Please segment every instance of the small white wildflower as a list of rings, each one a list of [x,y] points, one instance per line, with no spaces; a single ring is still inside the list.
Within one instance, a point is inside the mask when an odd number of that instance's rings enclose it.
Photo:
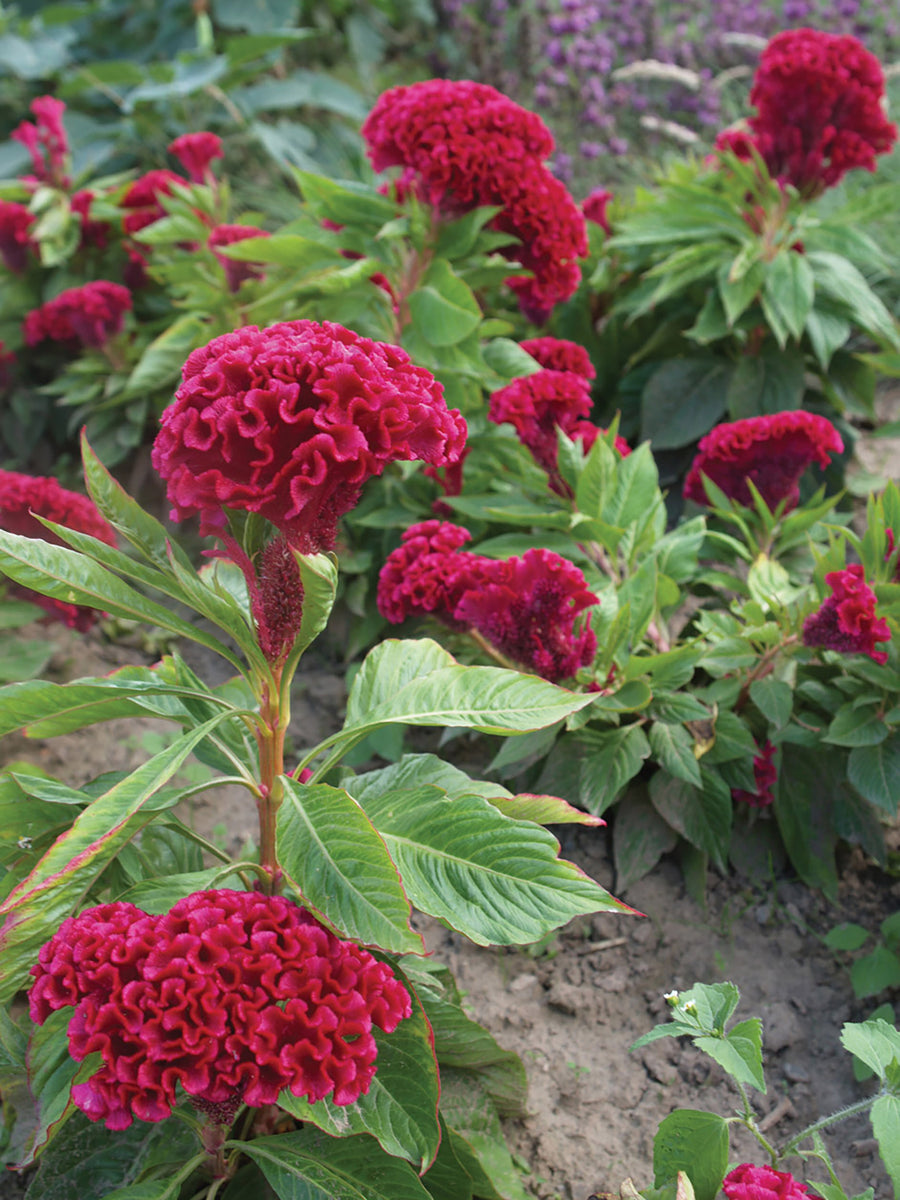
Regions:
[[[679,997],[678,991],[673,990],[664,994],[664,999],[670,1004],[677,1004]]]
[[[695,1001],[690,1000],[684,1003],[683,1008],[686,1013],[694,1014],[697,1010],[697,1006]]]
[[[643,115],[640,119],[641,126],[651,132],[658,132],[686,145],[692,145],[699,141],[699,137],[695,132],[682,124],[650,115]]]
[[[694,71],[687,68],[653,59],[635,61],[612,72],[612,78],[616,81],[636,79],[656,80],[671,83],[679,84],[693,91],[699,91],[702,84],[701,77]]]
[[[726,46],[752,50],[760,53],[767,45],[769,40],[764,37],[750,33],[733,31],[723,33],[720,39],[721,43]]]
[[[20,850],[27,851],[31,849],[33,844],[31,837],[23,836],[18,839],[17,845]]]

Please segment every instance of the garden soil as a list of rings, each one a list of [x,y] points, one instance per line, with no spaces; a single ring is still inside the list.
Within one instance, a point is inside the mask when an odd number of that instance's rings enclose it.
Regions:
[[[506,1125],[506,1133],[535,1200],[587,1200],[594,1192],[615,1192],[628,1176],[640,1187],[652,1184],[652,1143],[657,1124],[676,1107],[689,1107],[733,1114],[738,1101],[719,1068],[687,1043],[667,1039],[632,1053],[628,1047],[668,1013],[663,993],[702,981],[732,980],[743,993],[739,1016],[763,1017],[768,1094],[753,1099],[770,1139],[778,1143],[820,1116],[860,1099],[872,1084],[858,1084],[838,1040],[843,1021],[864,1019],[887,994],[863,1005],[855,1001],[845,966],[824,948],[820,935],[842,920],[856,920],[871,929],[900,906],[900,882],[852,855],[845,862],[839,902],[834,906],[789,878],[756,879],[710,877],[704,900],[689,896],[676,863],[668,860],[621,896],[643,916],[605,915],[577,920],[537,949],[478,949],[433,921],[420,920],[430,950],[454,971],[471,1014],[524,1059],[529,1079],[527,1115]],[[14,735],[3,742],[3,761],[27,758],[75,786],[107,770],[132,768],[160,746],[171,726],[128,719],[44,742]],[[320,661],[297,676],[291,731],[296,747],[312,744],[339,727],[345,694],[341,670]],[[56,628],[39,630],[57,643],[47,676],[59,680],[106,673],[127,662],[144,661],[138,649],[104,639],[102,629],[84,637]],[[891,1194],[866,1117],[849,1119],[826,1137],[848,1195],[872,1185],[879,1200]],[[222,788],[196,799],[191,818],[207,834],[234,851],[254,835],[255,810],[245,797]],[[608,830],[559,829],[565,855],[615,893]],[[737,1139],[734,1159],[762,1161],[751,1141]],[[0,1182],[0,1199],[21,1195],[21,1182],[12,1176]],[[197,661],[194,668],[212,684],[207,662]]]

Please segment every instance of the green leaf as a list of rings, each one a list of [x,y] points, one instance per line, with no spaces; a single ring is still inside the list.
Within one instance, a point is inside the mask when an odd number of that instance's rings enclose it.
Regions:
[[[819,887],[830,897],[836,896],[837,880],[834,856],[837,839],[830,816],[830,807],[841,799],[840,792],[846,785],[843,781],[842,763],[834,754],[824,753],[820,744],[813,748],[783,743],[781,765],[776,786],[774,810],[780,833],[792,862],[802,879],[811,886]]]
[[[457,275],[445,259],[437,259],[432,262],[421,285],[409,296],[408,305],[414,327],[432,347],[456,346],[476,329],[481,319],[481,309],[470,287]]]
[[[334,1137],[363,1133],[372,1135],[387,1154],[407,1159],[420,1174],[436,1157],[440,1135],[437,1111],[439,1091],[438,1075],[430,1028],[421,1005],[413,992],[413,1014],[400,1022],[393,1034],[375,1033],[378,1050],[375,1075],[367,1093],[351,1104],[338,1107],[329,1096],[314,1103],[282,1091],[278,1105],[302,1121],[310,1122]]]
[[[285,109],[296,110],[302,107],[318,108],[337,113],[355,122],[361,122],[368,113],[368,104],[360,92],[328,73],[294,68],[287,78],[279,79],[264,77],[260,81],[230,92],[230,97],[242,110],[251,115]],[[258,26],[259,32],[269,32],[284,22]],[[276,0],[280,4],[289,3],[296,12],[296,0]],[[254,0],[258,5],[264,3],[272,4],[272,0]],[[237,7],[244,11],[243,0],[237,0]],[[216,11],[223,1],[217,0]]]
[[[838,710],[828,729],[823,741],[841,746],[874,746],[884,742],[888,738],[889,730],[881,716],[877,704],[866,707],[853,708],[849,703]]]
[[[636,776],[651,753],[649,741],[640,725],[632,724],[604,731],[588,730],[560,739],[549,755],[536,785],[539,790],[566,795],[575,803],[581,804],[594,814],[600,815],[614,803],[630,780]]]
[[[540,366],[533,357],[524,350],[517,342],[505,337],[496,337],[482,347],[483,358],[490,368],[503,378],[510,379],[526,377],[540,370]]]
[[[769,677],[761,679],[754,680],[750,687],[750,698],[773,728],[777,730],[785,727],[790,719],[793,703],[793,691],[787,683]]]
[[[853,923],[842,923],[829,931],[824,937],[824,943],[830,949],[838,951],[851,951],[860,949],[868,938],[868,932],[860,925]]]
[[[772,346],[755,355],[744,355],[739,360],[728,383],[726,401],[728,415],[733,421],[800,407],[805,385],[805,365],[803,355],[795,350],[781,350]]]
[[[857,959],[850,968],[850,977],[854,993],[859,1000],[874,996],[889,987],[896,987],[900,982],[900,958],[885,946],[879,944],[868,954]]]
[[[663,855],[674,849],[679,835],[657,812],[642,789],[630,794],[623,800],[617,810],[614,828],[614,850],[617,890],[624,891],[652,870]]]
[[[659,488],[659,476],[650,446],[644,443],[625,458],[616,460],[616,480],[615,487],[601,514],[603,521],[611,525],[627,528],[633,521],[645,521],[661,506],[662,498]]]
[[[661,770],[652,777],[649,786],[650,796],[654,806],[667,823],[696,847],[709,855],[713,862],[724,872],[726,867],[732,815],[729,791],[726,804],[719,795],[707,790],[702,790]]]
[[[304,785],[291,778],[283,776],[284,798],[277,814],[276,839],[278,858],[286,875],[306,903],[320,913],[345,936],[392,951],[422,951],[422,939],[409,926],[410,905],[387,847],[357,803],[343,790],[325,785]]]
[[[854,747],[849,756],[847,766],[848,779],[862,797],[890,816],[895,815],[900,794],[900,734],[895,733],[878,744]]]
[[[335,265],[341,263],[341,256],[338,250],[321,242],[294,234],[276,234],[267,238],[260,237],[248,238],[228,246],[217,247],[217,253],[223,253],[230,259],[261,264],[275,264],[304,270],[315,265]]]
[[[742,1083],[749,1084],[765,1093],[766,1088],[762,1065],[762,1028],[759,1018],[751,1018],[734,1026],[724,1038],[700,1037],[695,1039],[695,1045],[709,1055],[733,1077]]]
[[[438,256],[445,259],[463,258],[472,252],[485,225],[502,210],[502,206],[481,206],[470,211],[458,219],[440,222],[435,251]],[[506,377],[511,378],[515,375],[514,371]],[[531,370],[525,370],[522,374],[530,374]],[[527,352],[521,351],[523,358]]]
[[[779,315],[795,339],[800,340],[808,316],[812,308],[815,291],[815,276],[804,254],[799,253],[791,248],[784,248],[765,264],[764,296],[770,305],[778,311]]]
[[[882,302],[871,289],[860,271],[843,256],[829,252],[812,250],[805,256],[814,273],[816,287],[830,297],[842,311],[865,330],[896,347],[900,341],[893,318]]]
[[[893,1065],[900,1064],[900,1032],[881,1018],[876,1018],[860,1023],[845,1023],[842,1028],[840,1040],[846,1050],[864,1062],[884,1082]]]
[[[289,672],[306,649],[326,626],[334,605],[338,580],[338,565],[334,556],[325,554],[302,554],[295,551],[294,555],[303,587],[303,603],[300,627],[284,668],[284,672]]]
[[[511,821],[480,796],[463,796],[450,799],[442,789],[426,786],[408,790],[385,789],[381,781],[363,777],[348,782],[348,790],[355,796],[386,843],[413,904],[481,945],[532,943],[576,915],[596,911],[627,911],[625,907],[570,863],[557,859],[559,844],[549,832],[531,822]]]
[[[878,1097],[873,1104],[870,1115],[874,1134],[878,1142],[880,1155],[893,1185],[895,1197],[900,1196],[900,1097],[893,1094]]]
[[[293,168],[291,172],[301,188],[304,198],[314,215],[319,218],[326,217],[339,224],[348,224],[352,226],[379,227],[396,216],[397,207],[394,202],[378,194],[372,185],[351,181],[339,181],[320,175]]]
[[[435,1162],[423,1178],[422,1182],[433,1200],[473,1200],[473,1180],[463,1166],[453,1147],[453,1136],[442,1122],[441,1144]]]
[[[693,1185],[697,1200],[715,1200],[728,1167],[729,1143],[728,1127],[724,1119],[716,1114],[697,1110],[677,1109],[661,1122],[654,1140],[653,1164],[654,1168],[654,1183],[658,1187],[676,1177],[678,1172],[684,1170]]]
[[[52,642],[21,639],[3,638],[0,642],[0,684],[28,679],[41,672],[46,665],[54,651],[54,646]]]
[[[641,401],[641,434],[650,440],[654,451],[676,449],[696,441],[713,427],[725,411],[726,393],[733,366],[716,357],[670,358],[654,371],[645,385]]]
[[[407,1162],[379,1152],[375,1141],[367,1136],[331,1138],[316,1130],[305,1129],[245,1142],[226,1142],[226,1147],[238,1148],[256,1162],[281,1200],[429,1200],[429,1195]]]
[[[177,771],[194,747],[230,714],[223,714],[188,732],[114,786],[81,812],[69,830],[55,841],[26,878],[12,890],[0,906],[0,917],[7,918],[0,931],[0,950],[3,960],[0,970],[0,999],[7,1000],[24,984],[38,949],[76,909],[95,879],[137,832],[154,817],[153,797]],[[164,804],[171,805],[177,798],[168,797]]]
[[[614,488],[618,485],[616,452],[608,445],[602,437],[597,437],[585,460],[584,465],[578,477],[575,492],[575,498],[578,511],[590,517],[600,518]]]
[[[848,342],[852,333],[852,324],[844,317],[817,307],[807,315],[806,329],[813,351],[822,370],[827,371],[834,353]]]
[[[655,759],[673,776],[699,787],[701,783],[700,768],[694,753],[694,739],[682,725],[674,725],[656,721],[651,726],[649,736],[651,751]]]
[[[505,1142],[495,1108],[488,1094],[468,1076],[447,1068],[442,1073],[441,1111],[450,1128],[451,1144],[460,1163],[473,1180],[475,1195],[486,1200],[529,1200]]]
[[[385,723],[472,728],[491,733],[527,732],[551,725],[591,703],[594,696],[570,692],[536,677],[509,670],[486,667],[464,667],[431,639],[387,639],[368,654],[354,679],[348,699],[343,734],[360,735]]]
[[[178,381],[186,358],[192,350],[203,343],[204,337],[208,335],[208,327],[200,316],[190,313],[177,318],[163,332],[147,345],[125,384],[125,396],[140,396],[157,391]]]

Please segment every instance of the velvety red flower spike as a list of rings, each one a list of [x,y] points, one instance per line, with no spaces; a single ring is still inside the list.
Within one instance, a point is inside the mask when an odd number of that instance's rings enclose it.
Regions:
[[[201,183],[207,178],[212,160],[224,158],[221,138],[212,132],[200,131],[181,135],[173,140],[168,147],[168,151],[177,159],[187,172],[191,181]]]
[[[774,762],[777,747],[768,739],[761,747],[757,746],[759,753],[753,758],[753,766],[756,785],[756,791],[752,792],[745,789],[732,788],[732,798],[735,802],[758,808],[770,807],[774,801],[772,789],[777,781],[777,771]]]
[[[796,1180],[790,1173],[779,1171],[771,1167],[744,1163],[734,1169],[725,1178],[721,1187],[728,1200],[808,1200],[815,1200],[805,1185]]]
[[[458,629],[461,624],[454,619],[454,610],[465,591],[478,582],[480,565],[488,560],[469,552],[460,552],[463,545],[472,539],[468,529],[438,520],[429,520],[409,527],[402,535],[401,545],[389,554],[379,574],[376,601],[379,612],[390,622],[397,624],[412,616],[431,615]]]
[[[494,392],[489,400],[488,419],[498,424],[506,422],[513,425],[520,440],[544,469],[551,473],[555,472],[558,454],[557,427],[567,433],[591,411],[592,403],[589,383],[583,375],[570,371],[544,369],[526,377],[515,379],[505,387]]]
[[[836,429],[826,418],[800,410],[749,418],[717,426],[701,440],[684,487],[684,497],[705,505],[709,503],[703,484],[704,474],[731,499],[748,508],[754,504],[747,480],[752,481],[769,507],[773,509],[783,500],[789,509],[799,501],[799,480],[805,470],[814,463],[827,467],[833,454],[843,452],[843,443]]]
[[[426,369],[415,366],[401,348],[369,340],[339,325],[305,320],[282,323],[263,330],[251,325],[217,338],[188,357],[174,402],[164,411],[152,454],[153,466],[164,477],[176,521],[199,512],[202,532],[215,535],[225,529],[225,508],[258,513],[282,531],[294,548],[306,553],[333,548],[338,519],[357,503],[363,483],[393,461],[419,459],[437,466],[455,462],[463,452],[467,429],[458,411],[446,409],[441,386]]]
[[[134,1118],[155,1123],[170,1116],[180,1086],[201,1110],[229,1120],[240,1103],[258,1107],[275,1103],[282,1089],[314,1102],[330,1094],[335,1105],[350,1104],[368,1091],[376,1070],[377,1048],[371,1028],[392,1032],[411,1012],[411,997],[387,965],[377,962],[367,951],[330,933],[303,909],[283,897],[223,890],[193,893],[162,915],[152,916],[124,901],[92,908],[66,921],[40,952],[29,999],[31,1018],[41,1025],[56,1009],[74,1007],[68,1030],[70,1054],[77,1061],[99,1052],[103,1064],[89,1080],[72,1087],[73,1102],[93,1121],[103,1120],[111,1131],[129,1128]]]
[[[0,527],[10,533],[41,539],[51,544],[62,545],[62,540],[37,519],[38,515],[79,532],[86,533],[111,546],[116,546],[115,532],[88,497],[65,489],[54,478],[33,476],[0,470]],[[88,630],[102,615],[93,609],[44,596],[18,585],[11,585],[16,594],[41,607],[52,617],[81,632]]]
[[[66,108],[65,103],[48,94],[34,99],[29,107],[37,122],[23,122],[11,133],[11,138],[26,146],[32,158],[34,181],[47,183],[54,187],[65,188],[69,186],[70,180],[67,170],[69,158],[69,148],[67,136],[62,121],[62,116]]]
[[[103,280],[98,280],[65,291],[25,316],[24,329],[26,343],[31,346],[47,340],[100,348],[122,330],[125,313],[132,309],[131,292],[122,285]]]
[[[237,292],[244,281],[250,279],[264,279],[265,272],[259,264],[233,259],[217,252],[218,247],[228,246],[247,239],[260,237],[267,238],[271,236],[267,231],[252,226],[227,224],[216,226],[210,234],[207,243],[225,273],[227,284],[232,293]]]
[[[876,617],[876,595],[865,581],[863,568],[858,564],[853,564],[844,569],[828,573],[824,579],[832,591],[817,611],[807,617],[803,626],[803,644],[812,647],[821,647],[844,653],[862,653],[882,665],[887,662],[887,652],[875,649],[875,643],[891,640],[890,627],[885,619]]]

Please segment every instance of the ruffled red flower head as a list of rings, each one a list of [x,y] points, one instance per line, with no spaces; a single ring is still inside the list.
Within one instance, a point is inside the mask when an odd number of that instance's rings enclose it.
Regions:
[[[555,471],[558,453],[557,426],[568,434],[576,423],[590,412],[592,404],[589,384],[583,375],[570,371],[544,369],[524,378],[516,379],[490,396],[488,415],[490,420],[499,424],[507,422],[513,425],[520,440],[544,469],[551,473]]]
[[[783,31],[771,39],[761,57],[749,99],[757,107],[757,115],[750,118],[755,144],[773,177],[792,184],[808,197],[837,183],[847,171],[858,168],[874,170],[876,156],[888,152],[897,138],[897,127],[887,120],[882,105],[885,92],[883,71],[877,59],[855,37],[825,33],[807,27]]]
[[[305,320],[278,324],[262,331],[253,325],[219,337],[189,355],[174,402],[164,411],[152,454],[153,465],[166,481],[175,520],[199,512],[203,532],[215,534],[223,530],[225,507],[258,513],[278,527],[294,547],[306,553],[333,547],[338,519],[357,503],[363,483],[393,461],[420,459],[438,466],[456,461],[464,450],[467,429],[458,411],[446,409],[441,386],[427,370],[413,365],[403,349],[369,340],[339,325]]]
[[[464,591],[473,586],[479,576],[482,557],[468,552],[458,552],[472,538],[468,529],[438,520],[430,520],[410,526],[402,535],[402,544],[389,554],[379,574],[376,601],[379,612],[390,622],[397,624],[412,616],[433,615],[453,627],[459,627],[452,614]]]
[[[66,108],[65,103],[49,95],[34,98],[30,106],[37,123],[23,122],[11,133],[11,138],[25,145],[31,155],[35,180],[61,188],[68,187],[70,181],[67,171],[69,156],[68,140],[62,121],[62,116]]]
[[[207,244],[224,271],[229,289],[233,293],[238,291],[242,283],[248,279],[259,279],[264,277],[264,270],[257,264],[233,259],[216,252],[218,247],[231,245],[250,238],[263,237],[267,238],[271,235],[266,231],[252,226],[227,224],[216,226],[210,233]]]
[[[22,273],[27,265],[29,250],[31,246],[30,235],[30,228],[36,218],[24,205],[11,201],[0,200],[0,254],[7,269],[16,274]]]
[[[24,323],[25,341],[30,347],[46,340],[96,347],[101,347],[122,330],[125,313],[132,308],[131,292],[122,285],[103,280],[99,280],[62,292],[52,300],[27,314]]]
[[[52,544],[63,544],[60,537],[40,523],[35,514],[77,531],[88,534],[112,546],[116,545],[115,533],[87,496],[64,489],[55,478],[33,476],[0,470],[0,527],[10,533],[41,539]],[[49,615],[82,632],[88,630],[101,615],[90,608],[43,596],[28,589],[16,586],[15,593],[45,609]]]
[[[862,653],[882,665],[887,662],[887,652],[874,649],[876,643],[890,640],[891,634],[887,621],[876,617],[876,596],[866,583],[863,568],[858,564],[853,564],[844,569],[828,573],[824,578],[832,591],[817,611],[807,617],[803,626],[803,644],[813,647],[822,647],[844,653]]]
[[[376,1069],[377,1048],[371,1027],[391,1032],[411,1013],[410,995],[388,967],[351,942],[343,941],[322,927],[309,913],[282,897],[222,890],[191,894],[163,915],[151,916],[125,901],[101,905],[66,921],[40,952],[30,996],[30,1016],[40,1025],[57,1008],[75,1007],[68,1029],[70,1055],[77,1061],[99,1052],[103,1065],[88,1081],[72,1087],[73,1101],[89,1118],[117,1131],[129,1127],[134,1119],[157,1122],[171,1115],[178,1085],[205,1111],[275,1103],[282,1089],[314,1102],[330,1094],[336,1106],[350,1104],[368,1091]]]
[[[749,418],[717,426],[701,440],[684,487],[684,496],[701,504],[709,504],[702,481],[704,474],[731,499],[744,506],[753,506],[748,480],[752,481],[769,507],[774,509],[783,499],[791,509],[799,499],[799,480],[805,470],[815,462],[824,467],[828,465],[833,454],[843,452],[843,443],[836,429],[826,418],[800,410]]]
[[[204,182],[212,161],[224,157],[221,138],[212,132],[201,131],[181,135],[173,140],[168,147],[168,151],[177,159],[187,172],[191,182]]]
[[[596,372],[586,348],[575,342],[548,336],[521,341],[520,346],[535,359],[542,368],[549,370],[574,372],[590,382],[596,377]]]
[[[789,1173],[780,1171],[768,1166],[761,1166],[745,1163],[737,1167],[728,1174],[723,1182],[722,1188],[728,1200],[805,1200],[812,1197],[806,1186],[798,1181]]]
[[[754,757],[753,763],[756,791],[752,792],[745,789],[732,788],[732,799],[736,802],[746,804],[751,807],[762,808],[771,806],[774,800],[772,789],[777,781],[777,770],[774,763],[776,748],[772,742],[768,740],[759,748],[759,754]]]
[[[172,186],[176,183],[184,184],[184,180],[172,171],[157,168],[148,172],[134,181],[126,191],[119,203],[120,207],[128,210],[123,220],[123,226],[126,233],[132,234],[167,215],[159,200],[160,196],[172,194]]]
[[[582,204],[582,209],[585,219],[599,225],[607,236],[612,236],[612,230],[608,216],[608,207],[613,198],[613,192],[603,188],[597,188],[591,192]]]

